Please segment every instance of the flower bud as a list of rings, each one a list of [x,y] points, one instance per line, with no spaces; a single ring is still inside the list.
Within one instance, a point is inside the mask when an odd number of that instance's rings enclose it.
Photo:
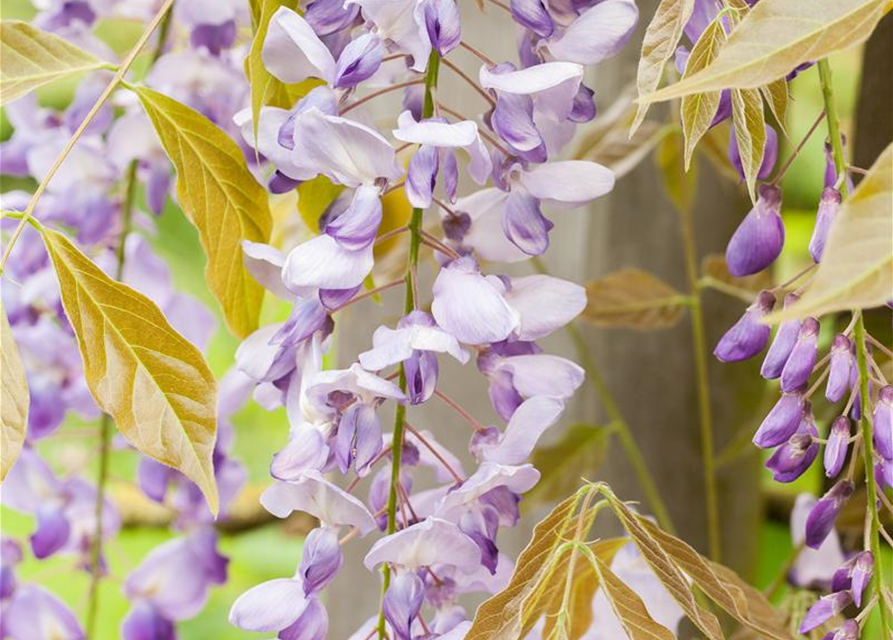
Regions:
[[[426,0],[423,10],[426,30],[432,46],[440,56],[444,56],[459,45],[461,37],[461,31],[460,16],[455,0]]]
[[[421,609],[425,591],[423,581],[414,573],[401,573],[392,580],[383,600],[383,608],[385,617],[392,628],[395,636],[395,640],[411,640],[412,636],[411,632],[412,624]]]
[[[781,323],[761,367],[761,375],[767,379],[774,379],[779,377],[796,343],[802,322],[798,318]],[[800,298],[795,293],[790,293],[785,296],[784,303],[786,309]]]
[[[337,88],[347,88],[354,87],[372,76],[379,68],[383,59],[384,51],[384,46],[377,36],[370,34],[363,34],[347,44],[339,57],[335,71],[333,86]]]
[[[893,460],[893,385],[887,385],[880,389],[873,416],[873,440],[879,454],[886,460]]]
[[[861,607],[863,594],[871,579],[874,567],[874,558],[872,552],[868,551],[864,551],[857,556],[852,572],[851,592],[854,602],[857,607]]]
[[[798,632],[801,634],[805,634],[812,630],[817,628],[829,620],[840,614],[846,606],[852,602],[852,596],[846,591],[836,593],[832,593],[821,598],[809,609],[800,626]]]
[[[148,601],[135,602],[132,609],[124,619],[121,625],[121,640],[176,640],[176,632],[173,622],[164,617]]]
[[[809,245],[809,252],[815,263],[819,263],[824,249],[830,227],[837,215],[841,202],[841,195],[840,191],[832,187],[828,187],[823,190],[817,213],[815,227]]]
[[[774,480],[784,483],[792,482],[802,475],[809,467],[818,455],[819,445],[814,439],[819,434],[808,412],[802,420],[797,432],[785,443],[776,449],[764,466],[772,471]]]
[[[781,252],[784,243],[785,233],[784,225],[780,214],[782,195],[780,188],[769,185],[760,185],[759,196],[754,207],[743,220],[731,238],[726,251],[726,260],[730,273],[736,277],[751,275],[761,271],[773,263]]]
[[[833,528],[843,506],[850,497],[854,491],[854,485],[852,481],[846,480],[841,480],[832,487],[815,505],[807,518],[805,542],[808,547],[818,549]]]
[[[307,536],[304,543],[301,563],[298,571],[303,581],[303,588],[306,596],[310,596],[318,593],[335,577],[342,563],[342,554],[337,533],[334,529],[326,527],[319,527],[310,532]]]
[[[837,334],[833,340],[830,357],[829,376],[824,396],[831,402],[839,402],[849,389],[854,366],[851,341],[844,334]]]
[[[771,331],[769,326],[762,323],[761,319],[772,310],[775,302],[775,296],[770,291],[762,291],[735,325],[726,332],[717,345],[713,353],[721,362],[734,362],[748,359],[764,348],[770,336]]]
[[[485,506],[480,509],[469,509],[462,516],[458,524],[461,531],[471,538],[479,548],[481,553],[481,563],[491,574],[495,574],[498,558],[498,549],[495,542],[499,524],[499,515],[494,507]]]
[[[796,431],[804,414],[806,408],[803,396],[799,393],[784,393],[764,420],[754,436],[753,441],[759,448],[768,448],[780,445],[791,437]]]
[[[809,378],[815,365],[817,350],[818,335],[820,326],[815,318],[810,317],[803,320],[796,342],[784,367],[781,376],[781,389],[785,392],[791,392],[805,385]]]
[[[827,634],[822,640],[859,640],[859,628],[858,623],[854,620],[846,620],[841,626]]]
[[[847,455],[850,433],[850,424],[848,419],[844,416],[839,416],[832,424],[828,440],[825,446],[824,459],[824,465],[826,476],[830,478],[836,477],[842,469]]]

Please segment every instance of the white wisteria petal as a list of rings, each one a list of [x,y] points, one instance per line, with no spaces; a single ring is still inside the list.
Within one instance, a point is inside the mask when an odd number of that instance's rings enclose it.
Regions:
[[[574,88],[574,95],[583,79],[584,67],[578,63],[559,61],[551,61],[514,71],[494,72],[486,65],[482,66],[479,73],[480,84],[485,88],[515,94],[530,95],[556,88],[565,83],[571,84]]]
[[[266,37],[262,50],[262,60],[267,70],[278,79],[287,84],[299,83],[310,78],[318,78],[330,83],[334,78],[336,63],[331,53],[304,18],[294,11],[286,7],[280,7],[270,20]]]
[[[330,370],[320,371],[307,381],[306,394],[311,403],[319,405],[325,404],[328,394],[333,391],[348,391],[360,397],[363,402],[371,402],[378,397],[393,400],[402,400],[406,397],[397,385],[366,370],[359,364],[355,363],[348,369]]]
[[[426,69],[431,48],[420,6],[419,0],[347,0],[346,4],[356,3],[360,6],[364,18],[375,26],[374,32],[384,41],[390,41],[399,51],[410,54],[413,59],[411,67],[414,71],[422,72]]]
[[[502,214],[509,194],[497,188],[486,188],[459,199],[454,206],[455,211],[467,213],[473,222],[461,242],[473,251],[484,261],[512,263],[529,260],[530,256],[522,251],[505,236],[502,227]]]
[[[261,497],[261,504],[273,515],[283,519],[295,511],[301,511],[317,517],[324,526],[354,526],[364,536],[377,527],[373,516],[361,501],[327,480],[317,471],[307,470],[299,480],[291,482],[276,482],[264,491]]]
[[[374,265],[373,244],[358,250],[350,250],[344,247],[329,235],[322,234],[295,247],[288,255],[282,269],[282,279],[287,289],[299,295],[311,287],[325,289],[350,289],[362,284]]]
[[[504,465],[488,461],[481,464],[476,472],[464,482],[462,486],[452,491],[444,497],[436,511],[436,515],[444,518],[451,519],[461,516],[468,504],[475,502],[484,494],[498,487],[505,487],[515,494],[521,494],[532,488],[539,481],[540,473],[532,465],[526,464],[518,466]]]
[[[588,65],[596,64],[619,53],[632,34],[638,21],[638,8],[632,0],[606,0],[587,9],[563,31],[560,37],[547,45],[548,50],[556,59]]]
[[[498,443],[491,447],[483,448],[482,459],[504,465],[514,465],[522,463],[532,452],[542,434],[559,420],[565,406],[560,400],[543,396],[528,398],[516,409]]]
[[[557,329],[566,325],[585,309],[587,302],[587,296],[585,288],[572,282],[546,275],[538,274],[519,278],[512,278],[510,290],[506,294],[506,300],[520,314],[520,327],[517,338],[524,341],[533,341],[548,335]]]
[[[372,571],[377,565],[386,562],[413,570],[418,568],[441,564],[455,565],[460,571],[467,573],[475,571],[480,565],[480,551],[476,543],[459,529],[456,524],[439,518],[432,517],[376,541],[364,559],[365,566]]]
[[[253,147],[276,167],[278,171],[295,180],[309,180],[316,176],[316,172],[297,166],[292,160],[292,151],[280,143],[279,138],[280,129],[290,116],[289,110],[266,106],[261,109],[258,120],[257,140],[255,141],[251,109],[247,108],[235,114],[233,118],[234,123],[239,129],[242,137],[246,144]]]
[[[474,143],[478,136],[478,127],[473,121],[467,120],[454,123],[431,121],[417,122],[413,117],[410,111],[406,110],[399,115],[397,120],[398,128],[393,130],[394,137],[403,142],[449,148],[458,148],[465,147]]]
[[[403,170],[397,162],[394,148],[380,133],[361,123],[338,116],[328,115],[315,108],[311,108],[295,116],[294,147],[291,158],[296,166],[325,175],[337,183],[350,187],[375,184],[378,179],[395,180],[403,175]]]
[[[302,582],[293,578],[280,578],[261,583],[245,592],[233,603],[229,616],[229,622],[234,626],[244,630],[269,633],[276,633],[290,626],[300,617],[307,605]]]
[[[547,354],[508,356],[500,362],[499,368],[508,370],[512,375],[512,383],[522,397],[546,396],[554,398],[568,399],[582,383],[585,377],[585,372],[579,365],[567,359]]]
[[[282,269],[287,256],[271,245],[244,240],[242,244],[244,264],[249,273],[265,288],[281,298],[292,299],[293,297],[282,281]]]
[[[530,194],[539,199],[571,204],[583,204],[606,194],[613,189],[615,181],[614,173],[608,168],[593,162],[580,160],[549,162],[518,173],[518,181]]]
[[[456,338],[439,328],[415,325],[407,327],[395,329],[383,326],[378,328],[373,335],[373,349],[359,354],[360,364],[369,371],[377,371],[407,359],[412,355],[413,350],[430,351],[448,353],[463,364],[467,363],[470,355],[460,345]]]

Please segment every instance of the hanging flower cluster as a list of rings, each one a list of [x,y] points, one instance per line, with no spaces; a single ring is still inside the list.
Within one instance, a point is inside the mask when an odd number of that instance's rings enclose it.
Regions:
[[[299,510],[314,515],[321,525],[308,536],[296,574],[260,584],[236,600],[230,622],[246,630],[277,634],[282,640],[322,640],[329,622],[319,594],[342,566],[341,544],[383,530],[364,558],[368,570],[383,568],[384,590],[381,615],[373,610],[357,637],[378,635],[407,640],[425,634],[461,638],[468,627],[458,596],[470,592],[494,593],[505,585],[513,566],[497,546],[498,529],[517,523],[520,497],[538,482],[539,472],[525,461],[543,432],[559,420],[567,400],[583,381],[583,369],[567,359],[545,353],[535,342],[569,322],[586,306],[584,288],[547,275],[512,277],[487,271],[482,264],[520,262],[547,251],[552,226],[543,209],[584,205],[613,189],[613,173],[595,162],[558,160],[578,125],[596,116],[593,92],[583,84],[584,68],[614,55],[629,38],[638,18],[635,4],[627,0],[559,5],[523,0],[511,3],[510,13],[518,31],[518,62],[495,63],[463,38],[459,7],[454,0],[351,1],[315,0],[300,13],[281,7],[270,19],[261,57],[269,73],[288,86],[312,80],[318,85],[289,109],[264,106],[254,124],[249,110],[237,116],[245,137],[271,165],[270,191],[283,192],[311,181],[327,180],[344,188],[319,219],[320,234],[287,250],[245,241],[246,267],[270,291],[294,304],[287,321],[263,327],[246,339],[237,352],[237,367],[255,383],[254,397],[266,407],[286,407],[291,426],[289,441],[270,464],[274,483],[262,496],[262,505],[278,518]],[[387,235],[406,234],[409,247],[406,278],[379,288],[406,283],[406,307],[398,323],[376,329],[368,348],[346,369],[322,370],[322,358],[331,341],[336,311],[367,296],[382,219],[382,196],[402,187],[414,209],[410,224]],[[447,356],[465,365],[473,357],[489,385],[490,399],[506,427],[484,426],[438,389],[438,357]],[[449,403],[472,428],[468,446],[479,465],[471,472],[424,427],[411,425],[411,407],[436,399]],[[436,91],[438,75],[451,72],[470,84],[482,101],[482,114],[463,115]],[[383,132],[370,123],[374,98],[402,90],[403,110]],[[433,250],[438,270],[429,296],[419,288],[418,258],[421,247]],[[414,490],[417,469],[432,468],[439,486]],[[396,408],[394,430],[386,430],[380,417],[385,404]],[[372,477],[365,500],[353,491],[363,477]],[[439,238],[423,213],[430,208],[443,229]],[[337,471],[350,481],[343,487],[326,476]],[[480,188],[459,198],[465,179]],[[463,71],[471,60],[480,65],[477,73]]]

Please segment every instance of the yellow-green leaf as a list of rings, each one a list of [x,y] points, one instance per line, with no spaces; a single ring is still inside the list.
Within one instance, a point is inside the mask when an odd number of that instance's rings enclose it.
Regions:
[[[756,89],[784,77],[800,64],[823,58],[836,51],[854,46],[866,40],[889,7],[889,0],[761,0],[745,15],[713,62],[696,74],[642,98],[643,101],[656,102],[707,91],[715,91],[729,88]]]
[[[697,163],[692,166],[686,166],[684,159],[684,144],[683,133],[676,128],[662,138],[656,149],[655,159],[661,175],[665,191],[677,210],[682,213],[690,213],[695,203],[697,182]]]
[[[177,188],[178,200],[186,215],[198,229],[201,242],[207,256],[206,277],[209,287],[221,305],[229,328],[236,336],[245,337],[256,329],[264,292],[261,286],[252,278],[243,265],[242,241],[268,242],[272,225],[267,193],[247,168],[242,150],[231,138],[200,113],[156,91],[143,87],[135,89],[168,155],[177,171]]]
[[[320,218],[326,210],[344,189],[342,185],[335,184],[327,177],[320,175],[313,179],[304,182],[297,188],[298,194],[298,210],[302,220],[313,233],[319,232],[319,224]]]
[[[56,35],[43,31],[24,22],[16,21],[1,21],[0,26],[0,94],[0,104],[5,104],[15,100],[43,85],[58,79],[93,70],[113,68],[110,64],[73,45]]]
[[[257,16],[255,33],[245,63],[246,74],[250,85],[253,134],[256,141],[258,130],[259,116],[263,106],[267,105],[284,108],[290,107],[291,103],[286,86],[266,70],[262,60],[262,49],[272,15],[282,6],[295,10],[297,4],[296,0],[262,0]]]
[[[591,561],[594,567],[605,594],[613,610],[628,636],[630,640],[675,640],[673,633],[652,618],[640,597],[611,571],[607,563],[595,556]]]
[[[554,502],[568,495],[579,487],[583,476],[597,471],[604,459],[609,441],[609,432],[607,428],[584,424],[574,424],[569,427],[558,442],[549,447],[537,447],[534,451],[531,462],[541,473],[541,479],[533,489],[526,494],[522,506]]]
[[[4,479],[14,463],[21,449],[26,434],[29,404],[29,390],[24,370],[4,308],[0,307],[0,370],[0,432],[0,482]]]
[[[773,114],[782,132],[786,133],[787,125],[786,120],[789,101],[789,90],[787,81],[784,77],[760,88],[761,93]]]
[[[643,96],[653,92],[659,85],[666,62],[673,54],[682,35],[684,26],[691,16],[694,6],[694,0],[662,0],[646,30],[638,65],[637,78],[638,95]],[[649,106],[648,103],[640,103],[632,127],[633,133],[643,121]]]
[[[578,492],[563,501],[547,516],[535,526],[532,538],[519,557],[509,584],[504,590],[485,601],[478,609],[465,640],[516,640],[525,636],[546,611],[546,606],[551,600],[550,590],[559,585],[563,587],[569,551],[562,554],[560,548],[572,538],[579,518],[587,518],[590,524],[594,514],[590,508],[586,514],[575,514],[582,494]],[[561,566],[565,569],[562,576]]]
[[[173,329],[155,304],[146,296],[110,278],[61,234],[44,228],[41,233],[59,281],[63,306],[76,336],[84,367],[84,376],[97,405],[114,419],[119,430],[142,453],[178,470],[198,485],[215,515],[219,503],[212,458],[216,437],[216,382],[201,353]]]
[[[798,302],[791,306],[768,316],[765,320],[773,323],[796,317],[817,316],[841,310],[867,308],[883,305],[893,297],[893,196],[893,145],[890,145],[879,157],[853,193],[843,204],[831,227],[821,262],[812,280]]]
[[[684,97],[681,102],[681,119],[685,142],[684,167],[688,170],[692,154],[700,139],[710,127],[719,107],[722,91],[708,91]],[[712,20],[693,47],[687,62],[683,78],[689,77],[707,66],[712,62],[726,38],[726,34],[722,18]]]
[[[602,486],[601,492],[607,497],[613,510],[630,536],[636,543],[641,554],[673,598],[677,602],[694,625],[710,640],[724,640],[720,625],[716,616],[702,608],[698,603],[684,575],[675,562],[660,545],[655,542],[644,527],[641,520],[626,504],[621,501],[606,487]]]
[[[731,94],[732,112],[734,127],[734,131],[746,183],[752,200],[756,202],[756,182],[763,158],[766,140],[766,132],[762,98],[759,90],[745,89],[732,89]]]
[[[587,284],[588,304],[583,316],[587,320],[599,326],[614,328],[652,329],[673,327],[681,318],[688,300],[686,296],[649,273],[639,269],[628,268],[610,274]]]

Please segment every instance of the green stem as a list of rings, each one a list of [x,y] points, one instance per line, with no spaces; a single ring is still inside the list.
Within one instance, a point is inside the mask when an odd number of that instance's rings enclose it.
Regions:
[[[101,566],[105,495],[108,476],[112,434],[112,420],[108,414],[103,414],[101,422],[99,462],[94,513],[95,525],[90,551],[90,581],[88,591],[88,598],[86,628],[86,639],[94,638],[95,628],[99,606],[99,586],[102,576],[102,566]],[[116,251],[116,280],[121,281],[125,264],[126,239],[130,231],[137,184],[137,170],[138,164],[136,160],[130,163],[126,176],[126,188],[122,211],[122,226]]]
[[[387,535],[397,532],[397,503],[406,413],[406,404],[397,404],[392,441],[392,465],[387,510]],[[408,226],[410,237],[410,245],[405,278],[404,314],[408,314],[414,310],[417,303],[415,296],[415,283],[421,240],[423,208],[414,208]],[[425,89],[422,119],[433,117],[435,103],[434,96],[439,72],[440,58],[436,51],[432,50],[429,59],[425,82]],[[390,584],[390,567],[386,562],[383,567],[382,605],[379,612],[378,631],[379,640],[383,640],[386,636],[385,620],[383,606],[383,600]],[[407,392],[407,380],[404,366],[400,364],[398,382],[402,391]]]
[[[715,464],[715,452],[708,370],[708,355],[702,305],[702,293],[699,284],[698,261],[693,218],[691,212],[680,212],[686,270],[689,290],[692,300],[690,308],[693,349],[696,373],[697,399],[698,403],[703,474],[704,479],[710,558],[716,562],[721,562],[721,537]]]
[[[848,194],[847,182],[845,177],[846,171],[846,165],[840,128],[840,121],[839,114],[834,96],[831,68],[827,58],[818,61],[818,68],[824,103],[829,136],[832,148],[836,172],[839,179],[843,176],[840,185],[841,195],[846,198]]]

